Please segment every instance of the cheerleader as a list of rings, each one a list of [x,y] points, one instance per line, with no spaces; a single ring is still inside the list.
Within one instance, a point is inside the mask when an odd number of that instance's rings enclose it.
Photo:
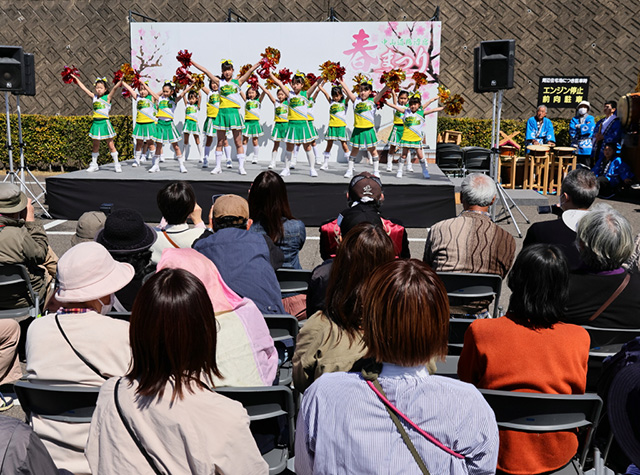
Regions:
[[[132,88],[129,84],[123,81],[123,87],[128,90],[136,106],[136,116],[135,125],[133,131],[133,137],[136,141],[134,155],[133,167],[138,167],[142,160],[143,147],[146,141],[154,141],[156,132],[156,112],[155,103],[160,97],[150,89],[147,82],[141,83],[139,87],[139,93]]]
[[[319,84],[317,80],[307,91],[302,91],[305,80],[305,75],[298,71],[294,76],[291,83],[292,90],[287,89],[279,79],[272,72],[269,76],[288,98],[288,106],[289,110],[287,135],[284,141],[287,143],[285,159],[285,166],[279,175],[284,176],[289,176],[292,154],[295,144],[302,144],[307,155],[309,166],[309,173],[311,177],[317,177],[318,175],[315,169],[315,158],[311,149],[311,144],[316,137],[311,132],[307,118],[308,106],[308,98]]]
[[[198,124],[198,114],[200,109],[201,97],[200,91],[190,90],[184,98],[185,106],[185,116],[183,132],[184,150],[184,154],[185,161],[189,159],[190,150],[189,139],[190,134],[194,136],[195,143],[199,153],[200,161],[202,160],[202,153],[200,141],[200,130]]]
[[[257,163],[259,151],[258,137],[263,136],[263,131],[260,120],[261,103],[265,96],[265,88],[258,82],[258,86],[262,92],[258,97],[258,90],[251,85],[246,92],[245,106],[245,114],[244,119],[245,123],[243,131],[243,146],[247,148],[249,138],[252,139],[253,150],[251,156],[251,164]],[[243,168],[238,172],[243,175],[247,173]]]
[[[213,125],[217,132],[216,161],[216,165],[211,174],[218,174],[222,172],[221,167],[221,162],[227,131],[231,131],[235,142],[239,166],[239,170],[244,168],[245,156],[241,133],[243,128],[243,121],[239,111],[241,104],[240,86],[251,76],[258,67],[260,63],[254,64],[243,76],[238,79],[233,79],[234,70],[233,63],[229,60],[221,60],[221,68],[222,72],[221,79],[213,75],[206,69],[192,60],[192,65],[207,75],[212,82],[218,85],[220,96],[219,112]]]
[[[115,172],[119,173],[122,172],[113,138],[116,134],[109,119],[109,113],[111,108],[111,104],[115,91],[122,85],[123,81],[121,79],[110,92],[108,89],[108,82],[106,78],[96,78],[94,85],[95,92],[90,91],[80,80],[77,75],[71,75],[80,88],[92,98],[93,102],[93,121],[89,132],[89,136],[93,142],[92,146],[91,163],[86,172],[94,172],[99,170],[98,160],[100,141],[106,139],[114,164]]]
[[[402,147],[402,156],[399,162],[399,167],[396,177],[401,178],[403,174],[403,164],[406,160],[411,149],[415,150],[420,161],[424,178],[426,179],[430,178],[426,160],[423,153],[422,147],[424,136],[423,128],[426,115],[440,111],[445,108],[441,107],[425,110],[426,107],[437,99],[437,97],[421,105],[421,96],[419,92],[415,92],[410,97],[408,101],[408,107],[404,107],[394,104],[387,104],[392,108],[403,113],[403,134],[400,143]]]
[[[345,99],[342,87],[337,85],[332,87],[330,96],[320,84],[319,89],[330,104],[329,112],[330,114],[329,125],[324,137],[327,144],[324,154],[324,162],[320,168],[322,170],[328,170],[328,165],[331,151],[334,141],[340,141],[345,155],[348,155],[349,151],[347,144],[346,129],[346,110],[348,99]]]
[[[175,110],[179,101],[189,92],[193,85],[191,84],[178,94],[176,94],[175,85],[172,81],[165,81],[160,95],[157,101],[157,106],[158,110],[156,115],[158,120],[156,127],[156,134],[155,138],[156,144],[156,153],[153,159],[152,167],[148,170],[151,174],[160,171],[159,163],[161,161],[164,142],[169,142],[172,146],[179,164],[181,173],[187,173],[187,169],[184,165],[184,159],[178,146],[179,136],[173,121],[175,116]]]
[[[386,85],[374,98],[370,97],[373,89],[371,78],[364,78],[358,86],[359,92],[357,97],[349,89],[344,80],[340,80],[342,86],[348,98],[353,102],[354,114],[354,126],[349,143],[352,146],[348,164],[348,169],[344,176],[349,179],[353,177],[355,160],[361,148],[364,148],[370,152],[373,162],[373,175],[379,178],[379,158],[376,146],[378,141],[375,129],[375,120],[376,104],[382,97],[388,88]]]
[[[392,93],[393,103],[403,107],[403,111],[395,110],[393,114],[393,126],[388,141],[389,147],[387,165],[386,171],[392,172],[393,168],[393,162],[397,152],[401,150],[401,142],[403,130],[403,116],[409,96],[409,92],[406,90],[401,90],[397,95],[394,90]],[[397,159],[399,162],[399,156]]]
[[[274,125],[271,138],[274,144],[271,161],[267,169],[274,169],[276,166],[277,156],[280,143],[282,141],[286,138],[288,127],[288,107],[287,96],[283,90],[279,88],[276,93],[276,97],[273,96],[270,91],[264,89],[265,94],[267,95],[274,105]]]

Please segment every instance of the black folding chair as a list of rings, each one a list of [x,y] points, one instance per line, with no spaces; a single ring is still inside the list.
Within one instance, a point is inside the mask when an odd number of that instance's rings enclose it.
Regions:
[[[449,331],[448,354],[451,355],[460,355],[463,347],[464,340],[464,336],[469,326],[475,319],[457,318],[451,318],[449,321]]]
[[[454,175],[454,176],[463,174],[463,158],[464,154],[460,146],[455,144],[450,144],[438,143],[436,146],[436,164],[445,174],[450,173]]]
[[[490,171],[491,150],[480,147],[463,147],[463,160],[464,174],[466,175],[470,173],[489,173]]]
[[[493,311],[493,318],[499,317],[499,302],[501,291],[502,279],[499,275],[489,274],[458,273],[450,272],[437,272],[444,284],[449,298],[454,298],[472,301],[482,299],[493,299],[494,308]]]
[[[28,306],[17,308],[0,309],[0,318],[15,318],[27,316],[36,317],[40,314],[40,303],[38,293],[33,290],[29,274],[27,268],[21,264],[0,264],[0,293],[5,296],[15,296],[16,299],[24,299],[28,302]]]
[[[276,274],[281,290],[282,294],[296,293],[299,294],[307,292],[312,273],[312,270],[299,269],[281,268],[276,270]]]
[[[278,370],[278,383],[281,385],[291,385],[293,372],[292,361],[299,328],[298,320],[291,315],[287,314],[275,315],[277,314],[263,314],[264,317],[279,354],[281,361]]]

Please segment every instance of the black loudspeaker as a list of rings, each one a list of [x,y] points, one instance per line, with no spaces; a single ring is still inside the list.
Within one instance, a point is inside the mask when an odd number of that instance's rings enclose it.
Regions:
[[[17,92],[13,93],[27,96],[36,96],[36,81],[35,70],[34,55],[30,53],[24,53],[24,66],[25,78],[24,87],[21,92]]]
[[[0,91],[21,92],[25,82],[23,48],[15,46],[0,46]]]
[[[495,40],[489,41],[481,42],[479,47],[474,49],[474,92],[480,93],[487,92],[493,92],[506,89],[512,89],[514,85],[515,53],[515,40]]]

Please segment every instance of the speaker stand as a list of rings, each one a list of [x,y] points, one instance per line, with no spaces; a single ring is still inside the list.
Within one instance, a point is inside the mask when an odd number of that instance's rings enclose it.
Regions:
[[[496,214],[497,204],[494,202],[491,206],[491,216],[493,221],[504,215],[504,218],[510,217],[517,231],[519,237],[522,238],[522,233],[511,211],[514,206],[525,220],[530,223],[528,218],[511,197],[507,194],[502,186],[498,173],[499,167],[499,144],[502,102],[504,89],[494,92],[493,101],[491,142],[492,145],[491,152],[490,175],[496,184],[497,192],[502,208],[500,213]]]
[[[24,155],[24,145],[22,133],[22,128],[20,102],[20,97],[16,94],[19,139],[20,165],[18,169],[19,175],[14,169],[12,150],[10,117],[9,92],[5,92],[6,119],[7,146],[9,161],[9,171],[3,181],[4,183],[8,180],[12,183],[19,182],[21,191],[29,194],[34,202],[40,207],[43,213],[48,219],[53,219],[40,200],[45,196],[46,191],[43,185],[36,178],[25,164]],[[36,196],[26,185],[25,180],[25,171],[33,181],[39,186],[41,193]]]

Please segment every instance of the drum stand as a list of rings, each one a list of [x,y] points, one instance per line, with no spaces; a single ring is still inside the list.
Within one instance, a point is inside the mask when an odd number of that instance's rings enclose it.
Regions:
[[[517,231],[520,238],[522,238],[522,234],[511,210],[514,206],[525,220],[530,223],[529,219],[510,196],[505,191],[501,183],[498,174],[499,166],[499,144],[502,100],[504,90],[500,90],[494,93],[493,100],[491,142],[492,146],[491,151],[490,175],[496,184],[497,192],[502,208],[502,210],[496,216],[496,210],[497,204],[494,202],[491,206],[491,217],[494,222],[504,214],[504,218],[510,217]]]
[[[9,99],[9,92],[5,92],[6,118],[6,126],[7,142],[6,147],[8,152],[9,162],[9,171],[2,183],[8,180],[12,183],[19,182],[21,191],[29,194],[34,202],[40,207],[46,217],[50,219],[52,218],[40,200],[44,197],[46,191],[43,185],[36,178],[25,164],[24,155],[24,145],[22,133],[22,128],[20,102],[20,96],[16,94],[18,123],[19,131],[19,141],[20,163],[18,170],[19,174],[14,170],[14,165],[12,152],[13,148],[11,140],[10,110]],[[29,176],[41,189],[41,193],[36,195],[25,185],[25,170]]]

